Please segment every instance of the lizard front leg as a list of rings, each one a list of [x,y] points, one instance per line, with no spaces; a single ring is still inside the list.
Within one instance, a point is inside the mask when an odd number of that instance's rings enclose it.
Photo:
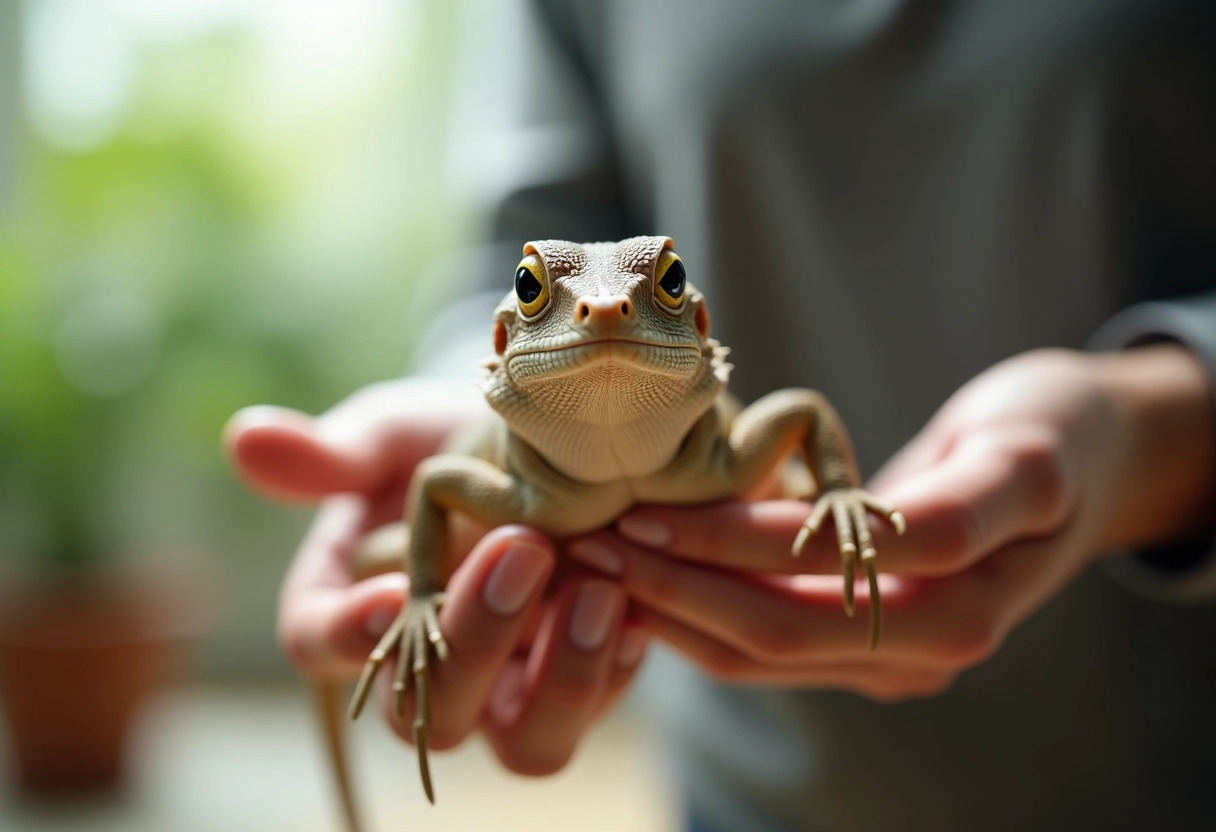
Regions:
[[[439,455],[423,461],[415,472],[408,499],[409,532],[406,554],[406,570],[410,576],[410,598],[367,660],[351,701],[350,719],[358,718],[377,672],[394,650],[398,651],[398,663],[393,685],[395,711],[399,718],[404,716],[406,697],[412,680],[415,693],[415,718],[412,726],[423,786],[429,801],[434,802],[427,751],[429,720],[429,654],[432,649],[440,660],[446,660],[449,651],[439,626],[438,613],[444,599],[442,559],[447,549],[447,513],[455,509],[489,525],[499,525],[519,520],[524,514],[523,495],[514,477],[487,461],[460,455]]]
[[[772,392],[744,410],[732,424],[729,436],[730,455],[737,483],[758,482],[773,465],[796,447],[801,450],[820,490],[815,507],[793,542],[792,554],[798,557],[830,513],[836,528],[844,580],[843,605],[848,616],[853,616],[855,564],[859,558],[868,579],[870,603],[869,649],[876,649],[882,631],[882,608],[875,561],[877,554],[865,515],[872,510],[888,519],[900,535],[906,526],[903,516],[893,507],[861,489],[860,477],[851,442],[841,420],[823,396],[811,390],[792,389]]]

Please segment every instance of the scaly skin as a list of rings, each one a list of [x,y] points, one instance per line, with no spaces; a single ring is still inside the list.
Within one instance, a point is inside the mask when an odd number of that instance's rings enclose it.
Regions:
[[[426,460],[413,476],[407,511],[411,526],[378,532],[356,557],[356,572],[365,575],[384,570],[385,548],[405,546],[411,598],[370,657],[351,702],[351,717],[358,716],[378,668],[396,651],[399,661],[394,685],[396,712],[404,715],[408,688],[415,688],[414,733],[424,788],[433,803],[427,756],[429,653],[445,658],[448,649],[436,618],[450,564],[444,564],[448,512],[461,512],[484,524],[524,523],[559,540],[607,526],[635,503],[687,504],[739,497],[757,485],[794,452],[808,465],[820,492],[814,509],[791,547],[795,557],[830,516],[837,532],[845,580],[844,609],[853,615],[853,575],[859,559],[869,581],[871,650],[881,634],[881,605],[867,511],[875,511],[903,532],[903,516],[862,489],[851,442],[837,415],[823,397],[810,390],[784,390],[768,395],[736,415],[724,390],[731,366],[723,361],[727,351],[708,336],[709,321],[703,298],[693,286],[675,278],[682,273],[669,237],[640,237],[613,243],[531,242],[524,246],[523,279],[495,310],[495,356],[488,363],[484,393],[498,418],[465,453],[445,453]]]

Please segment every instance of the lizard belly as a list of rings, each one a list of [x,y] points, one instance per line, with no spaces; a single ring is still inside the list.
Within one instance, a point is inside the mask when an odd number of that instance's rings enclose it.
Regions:
[[[706,468],[702,473],[688,472],[671,473],[665,472],[635,481],[634,488],[637,503],[680,505],[700,504],[739,497],[747,490],[747,484],[736,482],[726,475]]]
[[[528,507],[521,522],[556,538],[566,538],[596,530],[611,524],[636,501],[627,481],[616,480],[602,483],[585,483],[544,490],[530,489],[526,501]]]

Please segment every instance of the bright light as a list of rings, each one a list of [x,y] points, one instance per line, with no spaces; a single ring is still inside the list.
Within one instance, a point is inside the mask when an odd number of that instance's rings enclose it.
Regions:
[[[392,53],[401,46],[400,33],[416,9],[416,4],[377,0],[242,2],[238,0],[42,0],[26,3],[24,30],[25,97],[33,126],[42,139],[62,150],[87,151],[111,139],[127,112],[141,49],[151,45],[193,40],[227,29],[247,31],[259,55],[259,77],[248,79],[251,86],[277,106],[331,114],[346,98],[366,88],[379,71],[386,71],[401,57]]]
[[[133,57],[129,31],[120,17],[113,14],[107,3],[87,0],[48,0],[28,5],[25,27],[26,99],[32,122],[39,135],[54,146],[67,150],[86,150],[100,144],[110,137],[121,121],[129,95],[133,72]]]

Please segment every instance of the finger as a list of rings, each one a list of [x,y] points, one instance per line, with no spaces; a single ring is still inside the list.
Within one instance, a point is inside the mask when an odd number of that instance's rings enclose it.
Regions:
[[[428,379],[386,382],[363,389],[317,419],[290,409],[266,406],[249,407],[235,414],[223,430],[223,443],[236,469],[252,487],[275,498],[290,500],[313,500],[335,492],[372,493],[394,480],[408,476],[420,459],[433,453],[450,430],[485,408],[472,386]]]
[[[278,632],[282,649],[292,663],[303,673],[316,678],[341,679],[357,673],[376,641],[396,615],[408,589],[408,579],[401,573],[388,573],[353,585],[344,558],[360,534],[372,508],[366,501],[355,497],[340,497],[327,500],[308,531],[284,582],[280,603]]]
[[[638,622],[629,620],[627,616],[627,621],[622,627],[605,690],[596,709],[597,718],[610,710],[628,689],[644,660],[651,637],[649,630]]]
[[[520,526],[498,528],[481,541],[452,576],[438,622],[450,651],[447,661],[438,661],[430,651],[430,688],[432,703],[430,746],[439,750],[459,744],[474,726],[498,675],[514,653],[521,634],[541,599],[542,591],[556,561],[552,545],[543,535]],[[412,696],[404,704],[402,716],[389,719],[396,732],[408,741],[412,738]],[[412,648],[418,653],[431,647],[422,629],[417,630],[422,643]],[[388,688],[381,692],[387,700]]]
[[[841,585],[838,579],[809,576],[767,579],[745,573],[701,566],[643,549],[604,532],[572,542],[567,548],[573,558],[597,569],[596,560],[584,557],[588,545],[611,553],[619,565],[618,578],[627,592],[643,606],[662,613],[723,642],[765,665],[800,665],[809,661],[856,661],[868,655],[865,625],[839,614]],[[997,592],[983,581],[982,571],[942,580],[909,580],[882,576],[882,589],[887,609],[888,635],[877,654],[885,659],[932,667],[952,665],[958,655],[971,648],[976,624],[993,604]],[[869,592],[858,596],[858,606],[869,606]]]
[[[808,539],[802,558],[791,557],[791,545],[812,512],[811,506],[803,501],[786,500],[749,503],[735,501],[696,507],[667,507],[647,506],[634,509],[618,521],[616,528],[623,537],[655,549],[708,564],[787,574],[823,570],[825,553],[830,555],[833,572],[838,568],[837,543],[831,539],[826,545],[821,534]],[[821,523],[831,505],[825,502],[815,506],[814,513]]]
[[[1061,534],[1046,538],[1018,542],[1005,547],[987,557],[976,570],[987,584],[1000,590],[1001,597],[990,605],[990,615],[996,620],[998,637],[1009,631],[1055,594],[1090,562],[1087,550],[1088,530],[1075,523]]]
[[[946,460],[891,488],[882,501],[899,510],[907,532],[900,536],[897,523],[869,522],[874,547],[882,558],[883,572],[917,576],[941,576],[961,572],[987,554],[1019,538],[1049,534],[1063,523],[1076,505],[1075,486],[1061,468],[1058,452],[1049,438],[1023,433],[976,436],[955,446]],[[702,507],[645,507],[633,510],[616,525],[622,536],[668,553],[708,564],[775,573],[835,573],[839,568],[839,543],[818,535],[809,540],[800,559],[788,557],[788,549],[811,510],[799,501],[774,501],[750,504],[734,502]]]
[[[844,564],[841,550],[843,542],[840,535],[815,534],[807,539],[801,557],[791,557],[791,543],[805,527],[811,507],[803,501],[783,500],[752,503],[730,502],[698,507],[664,507],[650,506],[634,509],[617,523],[617,530],[626,538],[670,554],[705,564],[776,574],[837,574]],[[896,539],[893,529],[880,526],[871,532],[871,541],[886,556],[890,539]],[[819,501],[813,511],[822,518],[833,508],[831,502]]]
[[[652,632],[714,678],[731,683],[845,689],[882,701],[935,694],[943,690],[951,679],[947,672],[888,660],[847,662],[816,662],[794,667],[775,666],[764,664],[720,641],[661,613],[643,608],[639,612],[639,619]]]
[[[357,460],[321,440],[316,421],[306,414],[291,409],[268,406],[256,406],[241,410],[231,418],[224,429],[223,442],[234,468],[253,489],[273,498],[291,501],[310,501],[331,493],[368,491],[365,474]]]
[[[1047,536],[1059,530],[1073,511],[1077,500],[1075,484],[1067,474],[1055,439],[1040,432],[1004,429],[978,433],[959,441],[940,464],[898,484],[885,497],[900,509],[907,524],[907,534],[900,538],[880,526],[877,544],[884,571],[920,575],[942,575],[962,572],[985,556],[1021,539]]]
[[[515,687],[494,697],[487,719],[487,735],[498,754],[512,771],[531,775],[555,773],[567,763],[608,694],[617,654],[617,644],[626,605],[624,593],[615,583],[601,579],[574,578],[563,585],[533,647],[523,679],[507,680],[506,684]]]

